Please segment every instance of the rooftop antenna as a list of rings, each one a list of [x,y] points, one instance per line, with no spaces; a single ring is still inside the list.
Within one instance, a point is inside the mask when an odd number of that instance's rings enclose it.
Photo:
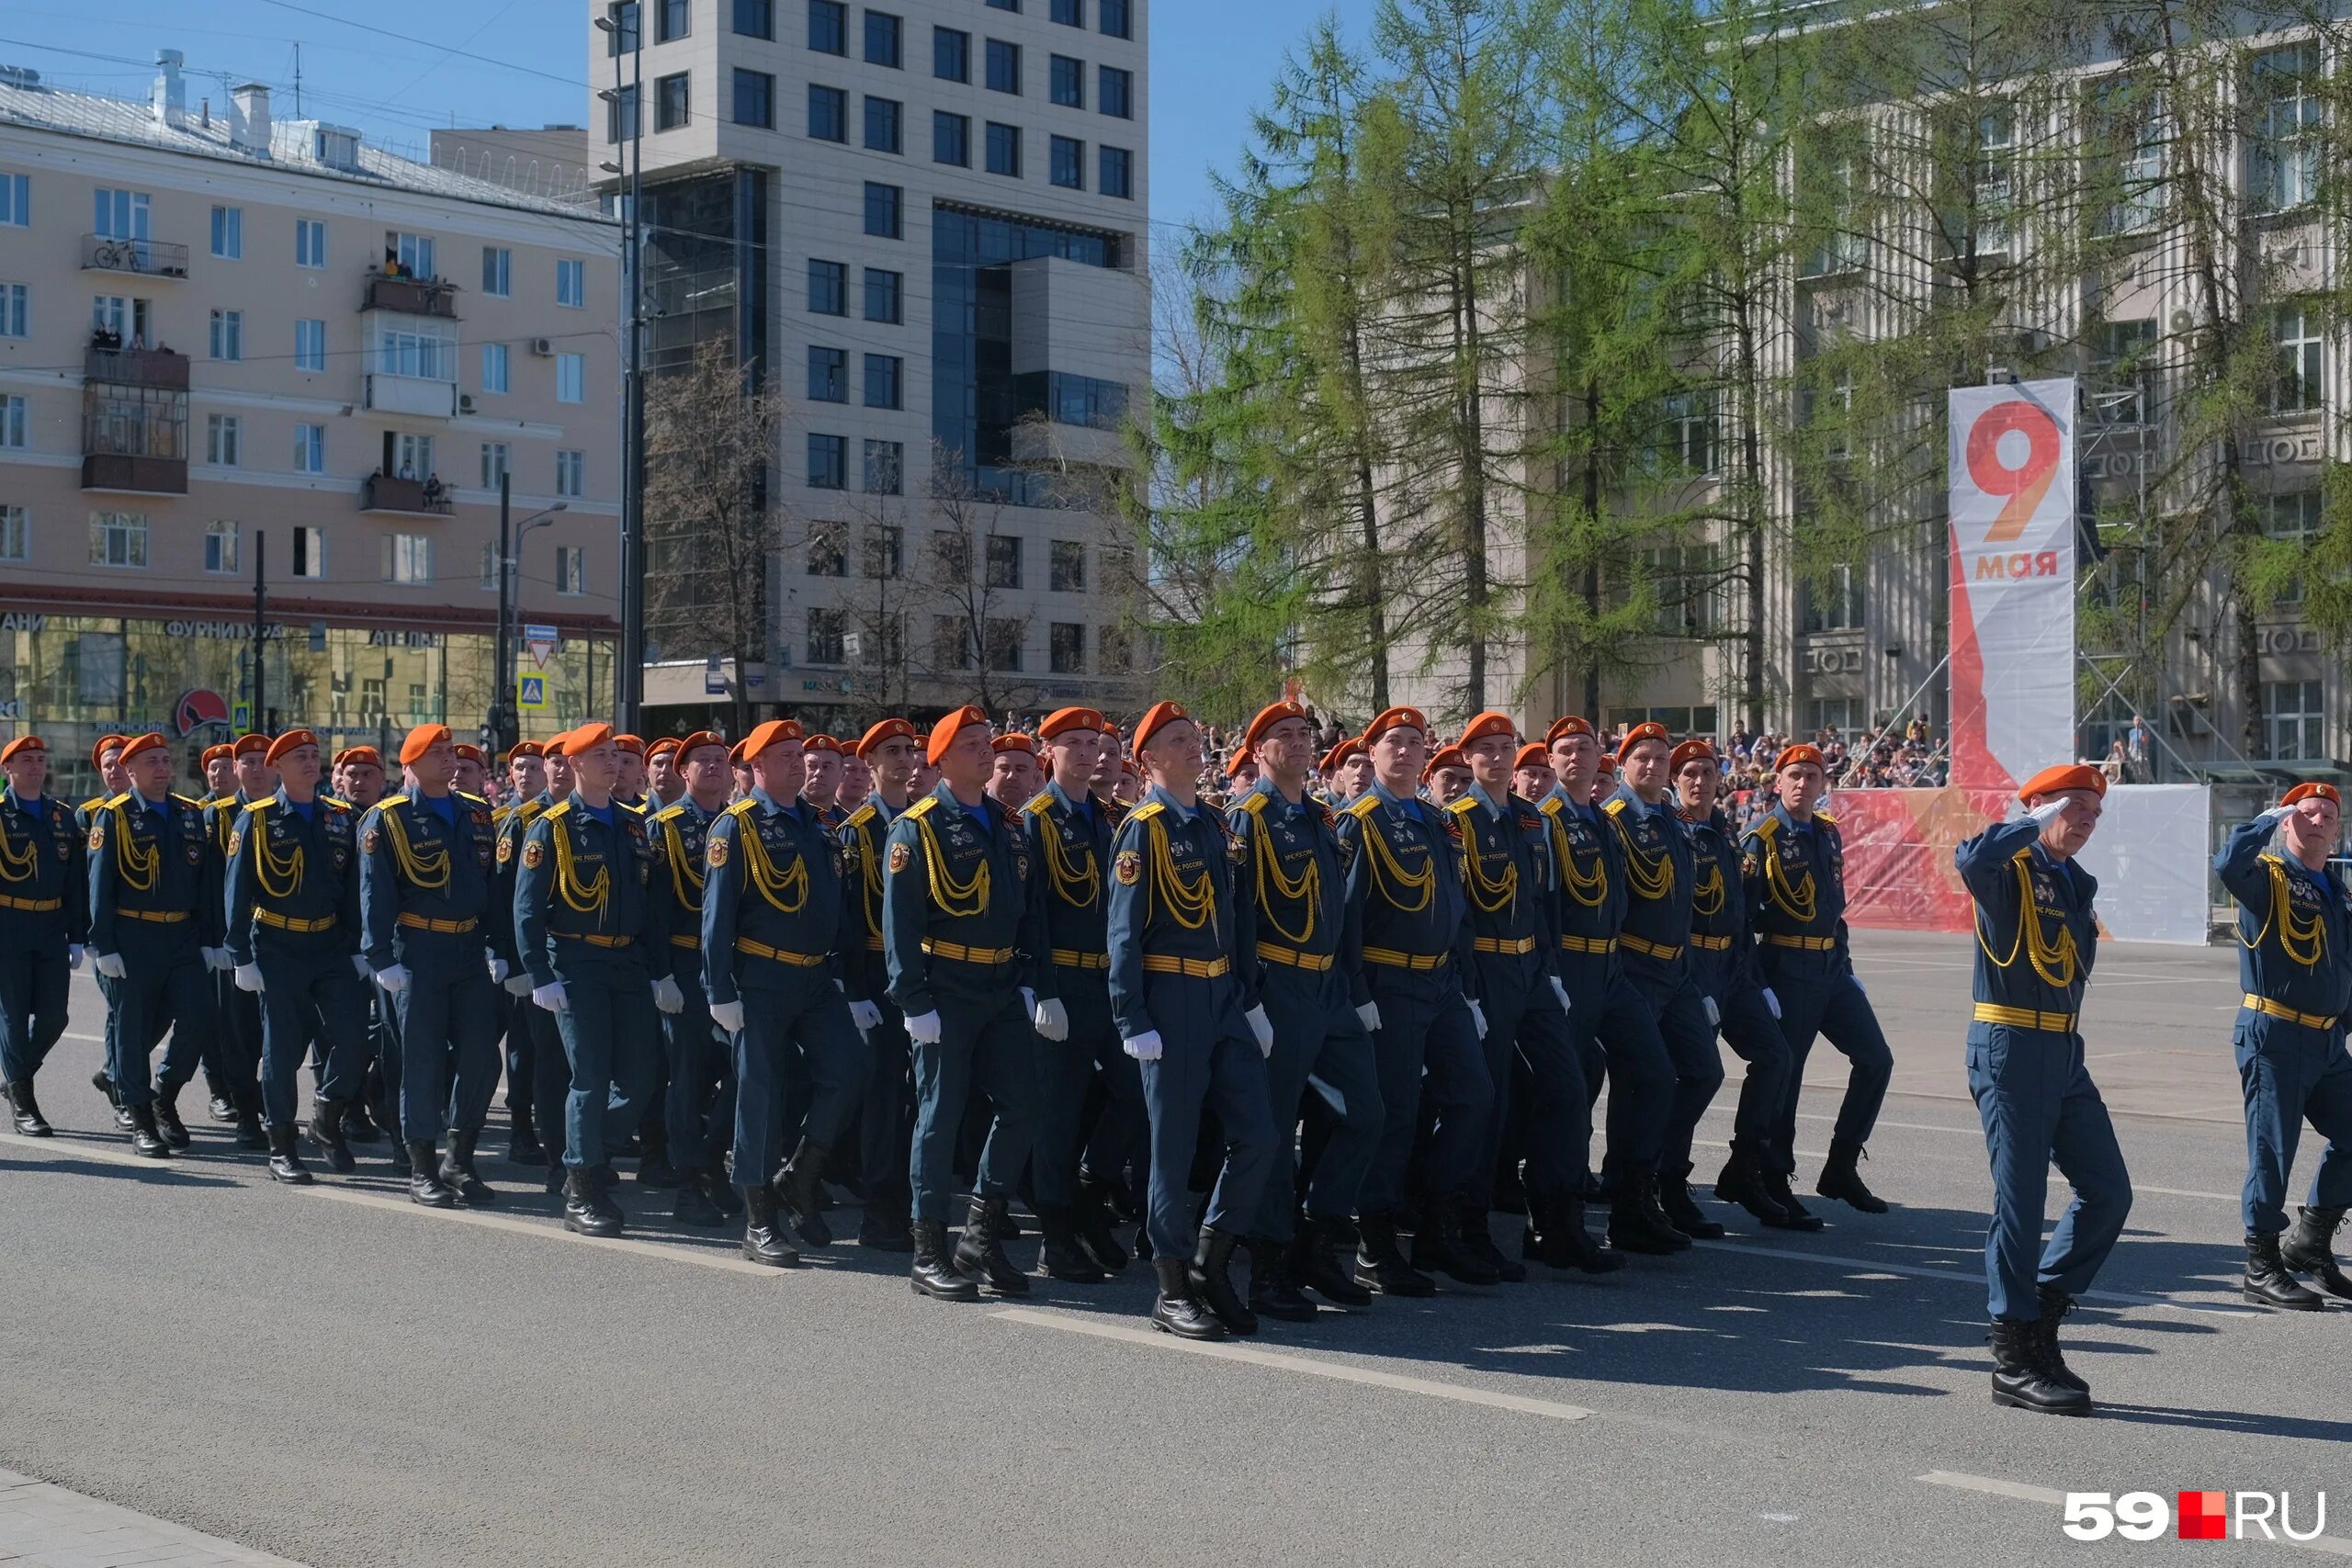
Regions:
[[[296,118],[302,118],[300,41],[297,39],[294,42],[294,107]]]

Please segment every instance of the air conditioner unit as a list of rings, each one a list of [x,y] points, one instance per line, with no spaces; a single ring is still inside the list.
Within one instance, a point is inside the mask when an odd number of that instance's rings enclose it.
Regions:
[[[544,337],[531,339],[529,346],[531,355],[539,357],[551,357],[554,353],[552,340]]]
[[[472,396],[468,394],[460,394],[458,400],[458,412],[463,414],[469,414],[474,412],[475,401]]]

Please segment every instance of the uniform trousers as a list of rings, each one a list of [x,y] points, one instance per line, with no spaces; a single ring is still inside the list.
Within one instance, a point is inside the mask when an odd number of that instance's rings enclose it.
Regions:
[[[2081,1036],[1973,1022],[1967,1033],[1966,1060],[1970,1089],[1984,1130],[1995,1190],[1985,1250],[1989,1312],[1993,1317],[2031,1322],[2041,1316],[2036,1285],[2048,1282],[2077,1297],[2087,1289],[2117,1241],[2132,1201],[2130,1179],[2107,1109],[2086,1070]],[[2041,1244],[2048,1172],[2053,1162],[2073,1185],[2075,1193],[2048,1241]]]
[[[808,1142],[830,1148],[846,1130],[864,1087],[864,1061],[859,1036],[843,997],[823,968],[812,968],[786,978],[782,986],[749,985],[741,989],[746,1026],[732,1041],[736,1095],[734,1117],[734,1179],[739,1186],[754,1186],[776,1173],[790,1151],[785,1104],[786,1083],[798,1077],[808,1085],[804,1134]]]
[[[1238,987],[1230,976],[1208,977],[1146,972],[1144,1003],[1161,1038],[1161,1056],[1137,1065],[1150,1137],[1150,1176],[1145,1225],[1156,1258],[1190,1258],[1198,1240],[1190,1200],[1193,1169],[1204,1114],[1214,1116],[1222,1138],[1224,1157],[1200,1223],[1209,1229],[1238,1235],[1247,1234],[1274,1160],[1276,1134],[1269,1107],[1266,1063],[1240,1012]]]
[[[192,923],[158,927],[126,920],[120,929],[119,953],[126,972],[115,984],[116,1025],[109,1064],[122,1104],[136,1109],[152,1103],[149,1062],[152,1051],[168,1029],[171,1037],[155,1080],[174,1093],[194,1077],[211,1034],[216,1010]]]
[[[1626,965],[1627,979],[1649,1006],[1674,1077],[1655,1169],[1676,1172],[1690,1164],[1689,1152],[1696,1128],[1725,1077],[1713,1027],[1706,1020],[1703,1001],[1685,971],[1664,971],[1645,965]]]
[[[1085,1115],[1101,1090],[1100,1121],[1119,1125],[1109,1134],[1114,1141],[1131,1142],[1147,1120],[1138,1065],[1125,1054],[1109,999],[1106,971],[1062,968],[1057,976],[1069,1028],[1064,1042],[1038,1041],[1039,1119],[1032,1160],[1032,1192],[1038,1205],[1069,1207],[1077,1202],[1080,1166],[1090,1135]]]
[[[563,1109],[564,1164],[572,1170],[602,1168],[638,1125],[650,1100],[654,1057],[660,1049],[650,983],[642,960],[630,949],[604,949],[558,935],[552,939],[556,974],[563,985],[567,1005],[556,1017],[571,1075]]]
[[[2248,1160],[2242,1201],[2243,1224],[2248,1233],[2275,1234],[2286,1228],[2287,1185],[2304,1121],[2328,1141],[2309,1192],[2310,1207],[2335,1209],[2352,1206],[2352,1056],[2347,1056],[2342,1025],[2323,1032],[2289,1021],[2240,1010],[2233,1043],[2245,1102]]]
[[[1260,995],[1273,1030],[1273,1047],[1264,1063],[1273,1151],[1248,1234],[1283,1243],[1295,1238],[1299,1204],[1317,1221],[1343,1220],[1354,1211],[1363,1177],[1378,1150],[1385,1119],[1374,1043],[1351,1005],[1346,977],[1335,967],[1318,974],[1286,965],[1268,964]],[[1310,1098],[1328,1113],[1318,1153],[1303,1189],[1299,1181],[1299,1126],[1304,1105]]]
[[[272,1131],[299,1125],[297,1084],[300,1067],[315,1039],[322,1064],[315,1088],[318,1098],[343,1100],[355,1097],[365,1071],[368,983],[356,975],[343,931],[280,936],[265,930],[254,938],[254,954],[265,986],[258,998],[262,1034],[259,1087],[262,1117]]]
[[[1763,951],[1763,977],[1781,1007],[1780,1028],[1789,1051],[1789,1072],[1774,1132],[1773,1154],[1782,1173],[1794,1171],[1795,1124],[1804,1066],[1816,1036],[1825,1038],[1850,1061],[1849,1081],[1833,1130],[1836,1139],[1859,1145],[1868,1142],[1892,1078],[1893,1055],[1868,998],[1850,972],[1825,970],[1800,954],[1776,961],[1769,945]]]
[[[1482,1212],[1491,1208],[1506,1147],[1526,1154],[1525,1187],[1542,1197],[1564,1197],[1574,1191],[1590,1135],[1590,1100],[1567,1013],[1560,1007],[1543,955],[1534,952],[1524,955],[1476,953],[1487,1031],[1480,1048],[1494,1095],[1464,1191],[1465,1203]]]
[[[978,985],[970,991],[940,987],[937,970],[958,961],[939,959],[934,964],[934,996],[942,1030],[938,1043],[911,1044],[917,1108],[910,1156],[910,1219],[944,1223],[955,1181],[955,1145],[971,1094],[976,1089],[994,1104],[993,1123],[980,1153],[973,1183],[974,1195],[989,1200],[1006,1197],[1029,1157],[1035,1134],[1038,1098],[1036,1055],[1038,1043],[1029,1014],[1009,976],[1001,985]],[[1001,966],[968,965],[978,973]]]
[[[30,1082],[62,1033],[66,1021],[70,983],[67,946],[62,928],[43,932],[29,920],[0,915],[0,1081]]]
[[[731,1044],[717,1031],[711,1018],[698,953],[678,981],[684,998],[681,1011],[661,1017],[667,1079],[662,1104],[669,1162],[680,1172],[706,1171],[718,1160],[722,1136],[730,1137],[737,1107],[737,1078]]]
[[[1393,1215],[1405,1202],[1417,1129],[1428,1096],[1433,1128],[1419,1169],[1418,1199],[1447,1202],[1459,1201],[1470,1186],[1472,1168],[1487,1143],[1487,1118],[1495,1095],[1472,1015],[1448,967],[1433,971],[1410,971],[1385,965],[1366,965],[1365,976],[1382,1023],[1374,1035],[1374,1057],[1384,1122],[1374,1155],[1359,1186],[1358,1213],[1374,1216]]]
[[[490,982],[481,941],[463,933],[415,933],[403,930],[396,961],[409,971],[408,983],[390,996],[396,1046],[382,1056],[388,1093],[398,1108],[400,1134],[404,1142],[437,1142],[448,1131],[479,1133],[497,1086],[500,1069]]]

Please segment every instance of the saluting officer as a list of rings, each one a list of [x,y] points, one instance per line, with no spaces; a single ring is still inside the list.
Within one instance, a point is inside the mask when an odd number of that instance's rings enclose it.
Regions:
[[[1234,952],[1245,1015],[1263,1011],[1272,1031],[1265,1074],[1274,1149],[1249,1228],[1250,1310],[1280,1320],[1306,1321],[1317,1314],[1303,1286],[1342,1306],[1366,1305],[1372,1294],[1332,1250],[1345,1231],[1385,1122],[1370,1032],[1351,998],[1351,978],[1361,965],[1362,908],[1350,896],[1349,859],[1329,808],[1306,793],[1317,741],[1312,717],[1304,706],[1288,699],[1264,707],[1250,722],[1243,741],[1263,770],[1229,812],[1237,851]],[[1310,1094],[1324,1111],[1325,1138],[1304,1193],[1298,1191],[1297,1124]]]
[[[493,880],[495,843],[488,803],[453,792],[455,746],[447,726],[426,723],[409,731],[399,754],[413,791],[385,796],[360,821],[362,949],[376,984],[390,998],[396,1019],[396,1044],[380,1058],[388,1097],[397,1107],[413,1202],[437,1208],[492,1202],[495,1195],[474,1168],[474,1149],[499,1073],[492,995],[498,961],[489,948],[489,894]],[[447,1159],[436,1156],[436,1141],[445,1125],[449,1133]]]
[[[0,796],[0,1074],[18,1134],[40,1137],[53,1135],[35,1099],[35,1076],[66,1027],[71,972],[80,967],[88,933],[88,883],[81,832],[64,803],[44,794],[49,767],[45,741],[28,733],[0,748],[0,768],[8,781]]]
[[[2234,830],[2214,859],[2215,872],[2236,903],[2243,997],[2233,1038],[2245,1102],[2248,1160],[2242,1203],[2247,1256],[2243,1292],[2256,1303],[2290,1310],[2323,1311],[2324,1299],[2295,1280],[2290,1269],[2312,1273],[2327,1292],[2352,1299],[2352,1283],[2335,1265],[2331,1239],[2352,1199],[2352,1063],[2345,1045],[2344,1021],[2352,1010],[2352,893],[2329,867],[2341,834],[2341,795],[2333,784],[2305,782],[2288,790],[2281,803]],[[2297,1224],[2285,1239],[2287,1184],[2303,1120],[2328,1141]]]
[[[225,937],[236,987],[261,1004],[260,1087],[273,1179],[301,1186],[312,1180],[298,1152],[297,1077],[312,1038],[320,1043],[322,1065],[316,1086],[311,1131],[334,1170],[348,1173],[355,1163],[341,1129],[344,1109],[358,1092],[366,1064],[367,962],[357,954],[362,921],[356,814],[347,804],[317,793],[322,758],[315,735],[299,728],[276,738],[263,755],[279,781],[274,795],[243,806],[228,841]]]
[[[1151,1134],[1147,1224],[1159,1289],[1150,1316],[1156,1326],[1187,1338],[1216,1338],[1257,1331],[1257,1316],[1235,1292],[1227,1269],[1273,1163],[1275,1139],[1263,1061],[1273,1033],[1262,1005],[1246,1013],[1230,957],[1238,930],[1233,890],[1234,845],[1222,819],[1197,799],[1203,755],[1201,732],[1181,706],[1163,701],[1149,708],[1135,728],[1135,752],[1150,787],[1116,829],[1106,931],[1111,1003],[1125,1053],[1137,1060]],[[1189,1183],[1204,1111],[1215,1114],[1225,1142],[1223,1164],[1195,1235]]]
[[[667,1156],[680,1176],[674,1216],[686,1224],[717,1225],[737,1209],[737,1200],[720,1156],[720,1136],[731,1137],[736,1101],[732,1053],[714,1036],[702,944],[707,837],[728,804],[727,743],[715,734],[699,730],[655,752],[670,761],[668,769],[686,788],[683,797],[656,810],[648,828],[655,864],[650,892],[658,908],[656,922],[667,934],[666,948],[653,956],[657,971],[678,990],[673,1008],[658,996],[669,1077],[662,1113],[667,1124]]]
[[[854,1021],[863,1036],[867,1066],[859,1112],[861,1201],[860,1247],[906,1253],[914,1246],[909,1222],[910,1146],[916,1101],[910,1046],[902,1015],[889,995],[884,933],[885,861],[888,834],[914,798],[913,777],[922,760],[923,739],[907,719],[893,717],[876,721],[857,742],[859,755],[872,773],[873,793],[848,814],[840,834],[859,918],[849,921],[842,941],[842,981]]]
[[[1959,845],[1954,861],[1976,907],[1972,1018],[1965,1046],[1970,1086],[1985,1134],[1996,1192],[1985,1249],[1995,1404],[2076,1416],[2090,1409],[2087,1384],[2065,1365],[2057,1341],[2059,1321],[2090,1285],[2120,1235],[2132,1200],[2130,1181],[2109,1116],[2086,1066],[2078,1013],[2097,947],[2096,880],[2075,862],[2100,817],[2107,780],[2095,767],[2071,763],[2045,769],[2018,791],[2024,817],[1990,827]],[[2075,1196],[2044,1246],[2041,1244],[2049,1165],[2054,1161],[2075,1188]]]
[[[889,996],[904,1014],[913,1050],[918,1104],[910,1162],[914,1289],[939,1299],[967,1301],[978,1294],[974,1275],[995,1294],[1025,1294],[1031,1286],[1001,1250],[1007,1195],[1032,1151],[1036,1111],[1036,1040],[1027,992],[1032,967],[1044,952],[1025,840],[1019,821],[986,794],[993,761],[987,716],[967,705],[943,716],[931,731],[925,755],[941,777],[935,789],[912,804],[890,828],[885,874],[884,926]],[[944,1247],[955,1144],[974,1088],[992,1103],[993,1122],[980,1156],[966,1226],[951,1258]]]
[[[197,1071],[214,1017],[202,949],[212,944],[221,911],[204,901],[206,841],[199,802],[171,792],[172,761],[163,735],[152,731],[123,743],[119,758],[132,787],[96,810],[87,840],[91,935],[97,972],[115,980],[119,1016],[110,1066],[115,1089],[130,1117],[133,1151],[146,1157],[164,1158],[191,1141],[175,1106],[177,1093]],[[150,1084],[149,1056],[168,1028],[172,1037],[161,1068]]]

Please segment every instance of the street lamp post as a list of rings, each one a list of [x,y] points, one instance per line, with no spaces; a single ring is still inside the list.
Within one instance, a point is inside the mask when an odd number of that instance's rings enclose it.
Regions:
[[[527,518],[516,528],[510,526],[510,478],[502,472],[500,486],[499,604],[497,646],[492,662],[499,693],[493,706],[496,750],[503,755],[519,738],[520,720],[515,690],[519,671],[514,662],[514,620],[519,613],[520,581],[519,565],[521,541],[532,529],[552,524],[556,515],[568,510],[568,502],[561,502]]]
[[[628,165],[623,277],[628,298],[624,361],[624,486],[621,513],[619,606],[620,633],[614,694],[615,721],[629,731],[639,728],[644,648],[643,565],[644,392],[642,365],[643,305],[641,194],[642,183],[642,4],[626,3],[610,6],[607,15],[594,19],[595,27],[613,39],[614,86],[606,96],[617,117],[626,101]],[[629,98],[624,100],[620,62],[623,44],[631,57],[633,78]],[[607,163],[604,168],[618,176],[621,167]]]

